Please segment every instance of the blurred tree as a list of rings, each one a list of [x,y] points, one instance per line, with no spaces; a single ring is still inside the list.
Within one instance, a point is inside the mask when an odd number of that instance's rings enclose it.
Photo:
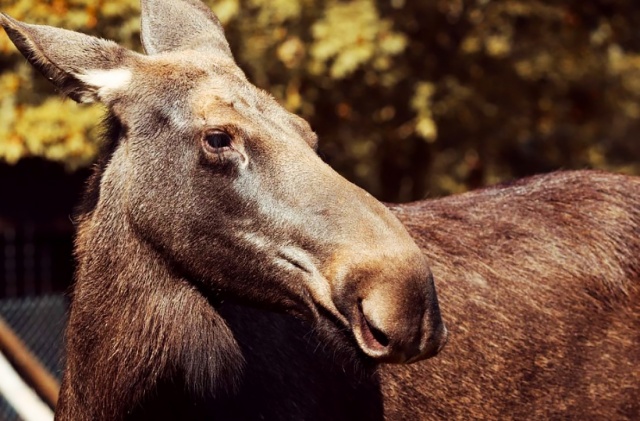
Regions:
[[[337,170],[384,200],[407,200],[456,192],[513,177],[561,168],[599,168],[640,173],[640,144],[634,139],[640,128],[640,6],[632,0],[610,0],[547,2],[531,0],[444,0],[422,1],[392,0],[218,0],[209,2],[225,25],[235,56],[252,81],[274,94],[288,108],[308,119],[321,138],[321,152]],[[103,111],[97,107],[78,106],[57,97],[44,79],[36,77],[3,35],[0,39],[0,158],[12,162],[26,156],[42,156],[75,168],[88,164],[96,152],[95,121]],[[68,28],[110,38],[139,51],[139,0],[85,0],[0,0],[0,10],[19,19]]]

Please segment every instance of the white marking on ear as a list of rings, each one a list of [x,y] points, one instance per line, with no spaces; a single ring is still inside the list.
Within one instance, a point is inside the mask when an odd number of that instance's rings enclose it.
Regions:
[[[91,88],[95,89],[95,94],[98,99],[104,99],[111,94],[115,93],[124,89],[129,85],[132,77],[132,72],[128,69],[121,69],[103,70],[90,70],[80,74],[76,74],[76,77]]]

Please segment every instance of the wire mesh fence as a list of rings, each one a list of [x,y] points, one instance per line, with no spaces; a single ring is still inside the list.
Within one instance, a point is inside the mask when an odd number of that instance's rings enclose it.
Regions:
[[[66,321],[66,313],[68,304],[65,296],[61,294],[54,295],[8,298],[0,299],[0,315],[11,328],[16,333],[29,349],[59,381],[62,374],[63,348],[63,332]],[[0,394],[0,421],[9,421],[20,420],[19,416]]]

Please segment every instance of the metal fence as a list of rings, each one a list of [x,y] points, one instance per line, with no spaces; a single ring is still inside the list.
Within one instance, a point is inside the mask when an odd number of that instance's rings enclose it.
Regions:
[[[42,296],[0,299],[0,315],[31,351],[54,376],[60,380],[62,373],[63,351],[63,332],[66,321],[66,313],[68,304],[65,296],[60,294]],[[12,421],[21,419],[0,395],[0,421]]]

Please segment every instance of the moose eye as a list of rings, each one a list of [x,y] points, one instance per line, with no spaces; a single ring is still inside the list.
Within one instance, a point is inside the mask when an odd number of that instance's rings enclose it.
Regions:
[[[214,129],[205,132],[201,139],[201,149],[204,153],[202,155],[210,165],[209,168],[215,168],[220,171],[232,168],[239,168],[246,164],[248,160],[243,144],[243,138],[240,136],[235,137],[227,131],[218,129]]]
[[[214,150],[219,150],[231,146],[232,139],[230,135],[224,132],[220,131],[217,131],[206,134],[204,141],[208,147]]]

